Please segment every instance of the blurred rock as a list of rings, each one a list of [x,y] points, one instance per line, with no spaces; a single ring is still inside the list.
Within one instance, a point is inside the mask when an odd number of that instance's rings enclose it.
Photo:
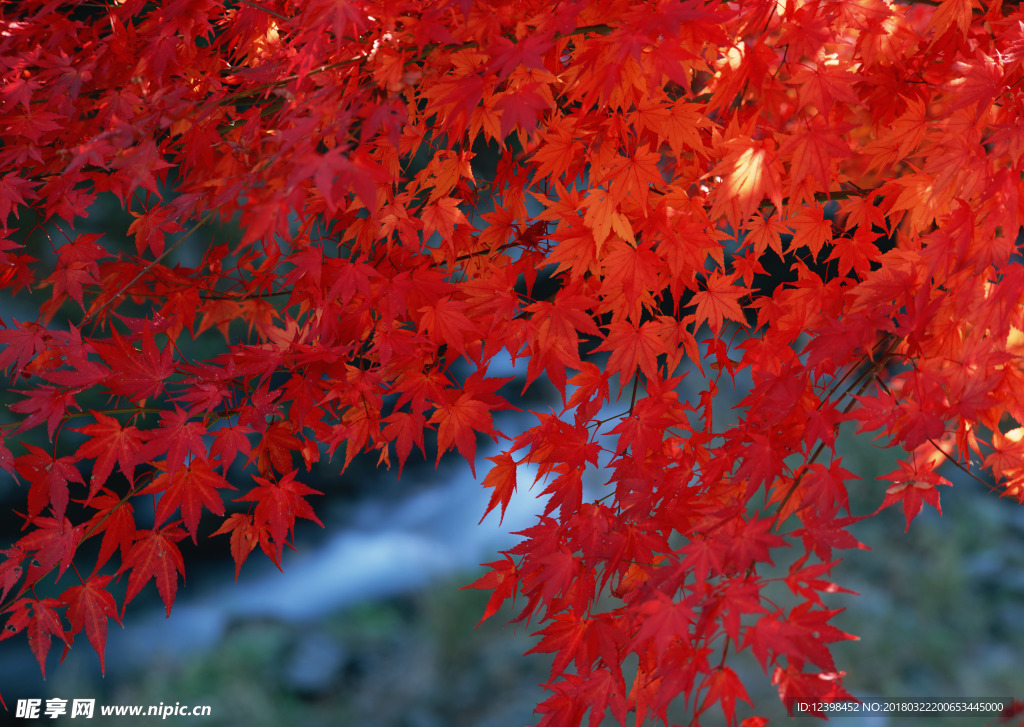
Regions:
[[[303,698],[314,698],[326,696],[341,676],[347,661],[347,651],[334,637],[319,630],[301,633],[285,658],[281,676],[283,688]]]

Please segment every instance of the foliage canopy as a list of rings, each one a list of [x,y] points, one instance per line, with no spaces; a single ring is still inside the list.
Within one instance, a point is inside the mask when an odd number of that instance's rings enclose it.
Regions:
[[[27,490],[23,531],[9,542],[0,569],[3,639],[23,632],[44,671],[49,648],[86,637],[103,661],[107,627],[151,580],[170,613],[185,566],[179,542],[224,534],[238,569],[257,546],[278,565],[298,517],[317,521],[302,470],[337,452],[344,468],[363,450],[400,469],[414,449],[457,452],[474,467],[479,434],[504,441],[482,480],[500,514],[517,494],[519,464],[535,464],[547,499],[543,517],[473,587],[494,590],[485,618],[509,597],[542,626],[534,651],[554,653],[549,698],[538,707],[541,726],[660,718],[678,697],[698,723],[709,709],[735,723],[737,701],[751,701],[728,657],[749,649],[788,705],[847,698],[828,644],[847,639],[822,600],[837,550],[854,547],[846,485],[855,478],[834,451],[841,425],[872,432],[905,454],[878,508],[901,505],[908,525],[925,503],[939,509],[940,461],[978,459],[1004,495],[1024,500],[1024,270],[1016,256],[1022,203],[1024,13],[997,0],[565,1],[120,0],[108,3],[29,0],[0,6],[0,284],[17,296],[44,291],[35,320],[1,319],[0,364],[17,396],[0,431],[0,467]],[[554,385],[563,405],[511,440],[497,430],[491,413],[511,407],[488,364],[502,356]],[[753,381],[735,424],[715,426],[718,384],[739,374]],[[104,195],[131,219],[124,230],[78,232]],[[763,574],[785,546],[799,554],[783,576]],[[793,605],[779,606],[763,593],[771,580],[788,585]],[[766,282],[766,261],[781,260],[788,279],[774,288]],[[583,486],[584,473],[599,469],[605,485],[596,499]],[[677,393],[688,371],[703,387],[693,402]],[[603,418],[621,391],[620,415]],[[120,604],[110,588],[126,581]]]

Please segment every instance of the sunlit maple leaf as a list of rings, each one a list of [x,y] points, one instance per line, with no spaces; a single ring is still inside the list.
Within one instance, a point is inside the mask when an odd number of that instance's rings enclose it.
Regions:
[[[582,170],[581,155],[583,144],[572,137],[572,126],[559,122],[550,124],[547,131],[539,134],[541,141],[531,155],[531,161],[537,165],[537,174],[543,177],[559,178],[564,175],[568,182],[575,178],[577,172]]]
[[[972,10],[981,6],[978,0],[943,0],[938,3],[938,8],[931,18],[930,27],[935,29],[933,44],[955,23],[960,34],[965,37],[972,20]]]
[[[778,209],[782,207],[782,166],[775,153],[774,145],[769,142],[740,137],[726,143],[730,153],[711,173],[723,177],[710,214],[713,219],[723,213],[735,227],[742,221],[749,218],[764,198],[769,197]]]
[[[653,185],[654,189],[664,183],[658,166],[661,156],[647,149],[638,148],[632,157],[623,157],[615,161],[609,170],[610,181],[609,192],[614,200],[621,202],[630,197],[636,202],[645,202],[649,191]]]
[[[781,235],[790,233],[788,225],[778,220],[774,214],[766,217],[756,213],[746,226],[749,232],[746,241],[753,244],[755,255],[759,258],[769,246],[780,258],[786,253],[782,244]]]
[[[824,245],[832,241],[832,222],[824,217],[824,210],[820,207],[802,210],[797,214],[787,220],[787,224],[792,227],[794,232],[792,242],[792,248],[806,247],[810,250],[813,260],[817,259]]]
[[[606,241],[613,231],[621,239],[631,243],[635,243],[635,236],[629,220],[620,210],[618,202],[610,192],[598,188],[588,192],[585,202],[586,210],[584,217],[584,222],[593,232],[596,248],[596,256],[600,258]]]
[[[517,465],[514,459],[507,452],[497,456],[486,458],[495,464],[485,477],[482,483],[484,487],[494,488],[488,505],[480,521],[482,523],[485,518],[501,502],[501,516],[499,520],[499,526],[503,521],[505,511],[516,488],[516,479]]]
[[[907,531],[912,521],[920,512],[924,503],[932,505],[941,516],[942,512],[939,492],[936,487],[942,485],[951,486],[951,482],[934,471],[938,463],[942,461],[943,453],[930,443],[926,442],[918,447],[912,455],[910,461],[899,461],[897,470],[882,477],[894,483],[886,489],[886,496],[876,512],[898,503],[902,503],[906,520]]]
[[[834,672],[824,672],[814,673],[804,672],[802,663],[790,663],[786,667],[776,666],[772,674],[772,684],[777,688],[780,698],[792,717],[798,703],[813,705],[842,701],[858,701],[841,686],[841,674]],[[808,712],[813,715],[825,718],[825,711],[819,707]]]

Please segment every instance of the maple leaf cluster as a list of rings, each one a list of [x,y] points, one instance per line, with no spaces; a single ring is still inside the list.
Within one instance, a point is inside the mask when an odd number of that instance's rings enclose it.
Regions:
[[[488,460],[489,513],[525,496],[520,464],[536,466],[545,512],[473,587],[494,590],[485,618],[509,598],[542,627],[534,650],[554,654],[541,726],[666,718],[670,704],[737,722],[737,701],[751,701],[729,657],[749,650],[786,703],[850,699],[828,645],[846,639],[823,600],[837,550],[860,546],[849,532],[848,472],[835,450],[840,427],[869,431],[906,454],[878,499],[913,519],[926,503],[938,509],[941,461],[979,459],[1003,495],[1024,501],[1024,270],[1017,255],[1022,205],[1024,15],[1015,5],[973,0],[897,4],[887,0],[459,2],[292,0],[88,3],[29,0],[0,6],[0,286],[39,303],[36,319],[0,318],[0,364],[16,397],[0,430],[0,468],[25,491],[24,529],[7,543],[0,566],[2,639],[24,632],[43,670],[54,639],[68,649],[83,631],[103,662],[107,627],[152,579],[169,614],[185,567],[179,542],[223,534],[238,569],[257,547],[278,566],[299,518],[318,522],[302,470],[343,449],[343,469],[362,451],[400,469],[416,448],[432,458],[454,450],[474,468],[479,435],[502,439],[492,413],[511,407],[488,363],[502,356],[557,389],[560,403]],[[753,382],[733,425],[715,425],[719,384],[740,374]],[[101,204],[114,202],[126,216],[123,228],[80,232]],[[768,254],[783,259],[790,280],[772,290],[762,287]],[[789,587],[791,605],[779,606],[764,593],[773,582]],[[783,546],[796,554],[783,575],[768,571]],[[699,382],[693,400],[679,398],[685,375]],[[596,471],[603,486],[598,498],[582,483]]]

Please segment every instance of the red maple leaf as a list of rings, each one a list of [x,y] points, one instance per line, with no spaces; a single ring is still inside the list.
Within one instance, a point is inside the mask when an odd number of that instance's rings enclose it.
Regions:
[[[516,480],[517,464],[510,454],[503,453],[499,455],[486,458],[495,464],[485,477],[482,483],[484,487],[494,488],[488,505],[480,521],[482,523],[486,516],[501,502],[501,516],[499,520],[499,526],[503,521],[505,511],[516,488]]]
[[[67,645],[63,624],[56,609],[62,605],[57,599],[51,598],[40,599],[20,598],[8,608],[9,617],[2,633],[0,640],[8,638],[27,629],[29,646],[37,659],[42,673],[45,679],[46,658],[54,635]]]
[[[512,378],[485,378],[483,371],[478,371],[467,378],[461,392],[450,390],[446,392],[447,402],[435,411],[427,423],[438,424],[438,463],[442,454],[454,446],[469,463],[475,478],[476,431],[488,434],[496,441],[501,434],[494,429],[490,411],[514,408],[495,392]]]
[[[732,285],[735,275],[727,275],[714,274],[707,279],[704,290],[699,290],[694,296],[694,301],[697,306],[695,317],[697,326],[706,321],[711,329],[713,336],[717,339],[721,332],[723,319],[730,319],[746,325],[746,317],[738,302],[740,298],[750,293],[750,289]]]
[[[728,725],[736,725],[735,704],[738,698],[754,706],[745,688],[736,673],[729,667],[723,665],[709,675],[702,686],[706,688],[705,706],[709,707],[716,703],[720,703]]]
[[[84,434],[90,435],[90,439],[79,447],[79,453],[85,457],[96,458],[90,481],[90,491],[86,504],[107,480],[116,462],[127,479],[130,485],[134,486],[134,471],[144,440],[144,434],[134,426],[123,427],[116,419],[100,412],[93,412],[97,422],[75,430]]]
[[[29,429],[44,421],[47,421],[47,433],[51,440],[58,426],[63,419],[69,406],[75,406],[74,392],[51,386],[40,386],[25,393],[26,399],[8,405],[11,411],[28,415],[16,431],[21,432]]]
[[[163,392],[165,380],[174,372],[172,347],[168,344],[162,351],[157,348],[153,334],[147,331],[142,335],[141,351],[134,347],[130,342],[113,330],[110,341],[93,341],[93,345],[106,364],[110,367],[111,375],[105,383],[112,393],[130,398],[135,404],[140,405],[146,400]]]
[[[496,109],[501,111],[501,136],[506,138],[517,126],[527,133],[532,133],[537,125],[538,116],[550,107],[550,103],[539,90],[540,84],[524,84],[513,92],[504,94],[496,104]]]
[[[466,355],[466,334],[471,334],[471,339],[479,336],[473,323],[463,312],[468,306],[467,302],[454,301],[449,296],[440,300],[434,305],[421,308],[420,331],[424,333],[435,343],[451,345],[460,354]]]
[[[241,425],[217,428],[214,441],[210,449],[210,454],[221,462],[223,471],[228,471],[236,458],[240,454],[247,457],[251,451],[251,443],[248,437],[252,432],[251,428]]]
[[[59,599],[67,608],[67,616],[72,627],[67,635],[69,640],[84,629],[87,637],[99,656],[101,668],[101,673],[105,672],[105,661],[104,656],[107,633],[107,619],[112,618],[119,624],[121,623],[113,596],[106,589],[113,576],[92,576],[84,584],[67,589]]]
[[[110,255],[97,241],[102,237],[95,232],[78,236],[68,243],[61,246],[58,252],[58,260],[53,272],[45,281],[53,284],[53,296],[42,308],[49,314],[55,311],[55,305],[70,296],[74,300],[84,309],[84,295],[86,286],[95,286],[99,281],[99,260]]]
[[[275,482],[258,476],[253,477],[259,485],[235,501],[252,501],[257,502],[254,517],[254,525],[257,529],[266,528],[271,540],[267,545],[261,540],[265,552],[279,568],[284,547],[293,533],[296,518],[304,518],[323,526],[304,497],[311,494],[324,494],[319,491],[309,487],[294,479],[298,470],[293,470]]]
[[[73,481],[84,485],[84,479],[75,464],[77,457],[60,457],[55,459],[44,450],[26,443],[25,447],[30,451],[14,460],[16,468],[30,483],[28,502],[28,517],[33,518],[40,513],[49,505],[58,519],[62,519],[69,500],[68,483]]]
[[[803,671],[803,663],[789,663],[785,668],[776,665],[772,677],[772,684],[777,687],[780,698],[785,705],[791,717],[794,712],[794,707],[799,703],[815,705],[840,701],[857,701],[841,685],[841,674],[831,672],[809,673]],[[824,714],[821,710],[815,709],[809,713],[820,717]]]
[[[255,526],[252,515],[245,513],[234,513],[228,518],[222,524],[212,535],[230,534],[230,550],[236,566],[235,579],[237,581],[241,566],[258,543],[265,542],[268,536],[268,532],[265,526],[261,528]]]
[[[203,439],[208,431],[202,422],[192,420],[188,413],[175,406],[174,411],[164,411],[161,415],[161,426],[149,432],[149,440],[137,456],[141,459],[149,460],[162,453],[166,453],[166,474],[171,477],[189,457],[207,459],[207,449]]]
[[[686,642],[695,616],[692,608],[686,602],[678,602],[657,591],[652,598],[644,602],[636,609],[636,613],[643,616],[640,627],[632,640],[637,649],[649,640],[659,656],[663,655],[670,644],[677,638]]]
[[[506,555],[503,560],[482,564],[490,570],[471,584],[462,587],[462,589],[475,589],[494,590],[477,626],[488,618],[492,616],[509,597],[514,597],[519,583],[516,565],[510,556]]]
[[[34,582],[47,573],[60,562],[57,578],[61,576],[70,565],[84,533],[84,525],[73,526],[68,518],[35,517],[31,519],[31,524],[37,528],[18,540],[16,545],[25,551],[34,553],[32,561],[29,566],[27,577],[30,582]]]
[[[275,421],[268,426],[252,454],[256,458],[258,471],[265,477],[269,477],[275,472],[282,474],[292,470],[292,453],[301,448],[301,443],[294,433],[295,426],[289,421]]]
[[[650,321],[638,326],[631,322],[625,321],[610,323],[608,336],[595,351],[608,350],[612,352],[608,362],[608,374],[619,372],[621,381],[629,381],[638,369],[649,379],[656,379],[658,375],[657,357],[669,352],[659,334],[661,327],[658,322]]]
[[[162,493],[156,508],[153,525],[158,526],[165,521],[179,508],[183,524],[195,543],[197,539],[198,524],[203,507],[218,515],[224,515],[224,503],[217,489],[235,489],[222,476],[215,472],[209,463],[201,459],[196,459],[186,465],[177,469],[172,477],[163,472],[155,477],[152,483],[140,492],[141,494]]]
[[[0,351],[0,366],[5,372],[13,365],[14,374],[22,371],[35,355],[41,352],[45,348],[48,335],[46,329],[34,323],[28,322],[19,323],[16,319],[12,319],[12,325],[0,330],[0,343],[5,345]]]
[[[123,499],[106,489],[91,499],[90,506],[97,511],[86,524],[90,531],[102,529],[103,535],[96,564],[93,572],[96,573],[106,563],[116,550],[120,549],[122,561],[127,557],[135,540],[137,531],[135,525],[133,508],[127,497]]]
[[[136,531],[137,538],[118,573],[129,573],[122,613],[129,603],[150,580],[154,579],[168,616],[175,599],[178,573],[184,576],[184,563],[179,549],[176,544],[188,534],[179,528],[175,522],[158,529]]]
[[[23,573],[22,563],[27,554],[19,547],[14,547],[0,552],[6,558],[0,565],[0,602],[6,599],[7,595],[11,590],[20,580]]]

